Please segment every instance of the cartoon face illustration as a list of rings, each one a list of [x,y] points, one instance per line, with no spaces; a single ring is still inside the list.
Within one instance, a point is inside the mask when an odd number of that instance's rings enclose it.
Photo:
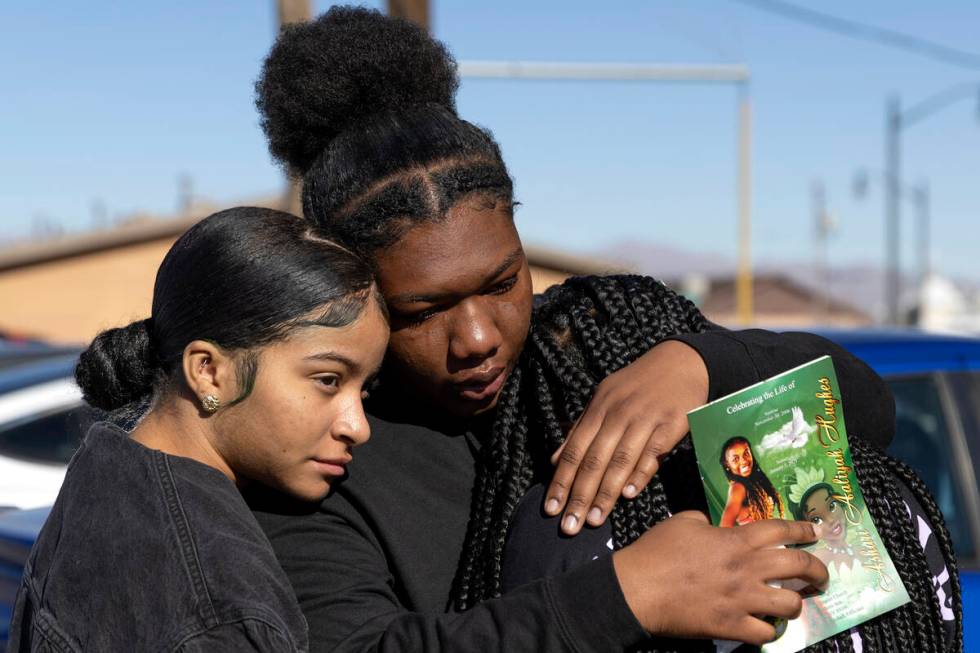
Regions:
[[[830,543],[844,542],[847,532],[847,521],[844,515],[843,505],[831,492],[827,487],[822,485],[814,488],[807,494],[802,503],[802,511],[804,519],[818,525],[822,524],[824,529],[824,539]]]

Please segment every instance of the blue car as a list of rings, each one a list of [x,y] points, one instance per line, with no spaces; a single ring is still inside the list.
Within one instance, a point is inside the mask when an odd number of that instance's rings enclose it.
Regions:
[[[820,332],[826,337],[837,342],[865,361],[889,383],[896,402],[896,436],[888,451],[910,465],[929,487],[944,515],[952,537],[959,567],[963,599],[964,651],[980,651],[980,497],[977,480],[980,475],[980,338],[942,335],[903,330],[843,330]]]
[[[896,401],[897,433],[889,451],[915,468],[933,493],[947,521],[955,546],[960,572],[964,610],[964,651],[980,651],[980,496],[977,479],[980,474],[980,338],[957,337],[898,330],[821,331],[827,337],[839,343],[864,360],[889,382]],[[0,513],[0,649],[5,644],[11,609],[24,563],[30,548],[47,515],[47,509]]]

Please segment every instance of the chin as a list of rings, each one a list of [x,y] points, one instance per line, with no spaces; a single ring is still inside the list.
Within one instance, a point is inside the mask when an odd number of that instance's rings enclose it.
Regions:
[[[303,502],[319,502],[328,495],[332,488],[331,482],[322,482],[304,483],[279,483],[279,489],[293,498]]]

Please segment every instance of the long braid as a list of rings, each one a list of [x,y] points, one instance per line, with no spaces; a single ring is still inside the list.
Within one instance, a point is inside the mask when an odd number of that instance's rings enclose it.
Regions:
[[[563,440],[562,423],[570,423],[581,415],[601,379],[633,362],[655,344],[674,334],[704,331],[711,326],[692,303],[647,277],[574,277],[561,286],[550,289],[535,313],[521,362],[502,393],[494,426],[482,456],[464,548],[452,599],[458,610],[499,595],[503,548],[511,519],[536,470],[550,470],[547,459]],[[931,575],[913,527],[906,516],[897,482],[902,482],[925,510],[952,575],[957,629],[961,628],[962,607],[951,542],[937,505],[911,470],[858,438],[851,440],[855,466],[871,514],[913,602],[859,626],[864,651],[946,651],[941,614],[931,584]],[[634,500],[619,499],[609,517],[616,550],[631,543],[676,510],[705,507],[691,440],[686,437],[663,461],[659,473]],[[713,644],[707,641],[651,639],[636,651],[714,651]],[[845,632],[805,649],[809,652],[849,653],[854,650],[850,633]]]

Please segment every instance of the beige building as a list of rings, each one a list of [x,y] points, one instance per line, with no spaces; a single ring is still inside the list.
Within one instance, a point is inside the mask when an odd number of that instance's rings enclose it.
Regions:
[[[222,207],[198,205],[186,216],[166,218],[136,215],[113,229],[23,245],[0,252],[0,334],[42,339],[60,343],[85,343],[102,329],[123,325],[149,315],[156,271],[165,254],[179,235],[198,220]],[[537,293],[572,274],[599,274],[615,271],[612,265],[533,247],[527,247],[534,288]],[[265,200],[249,202],[257,206],[274,206],[279,202]]]

